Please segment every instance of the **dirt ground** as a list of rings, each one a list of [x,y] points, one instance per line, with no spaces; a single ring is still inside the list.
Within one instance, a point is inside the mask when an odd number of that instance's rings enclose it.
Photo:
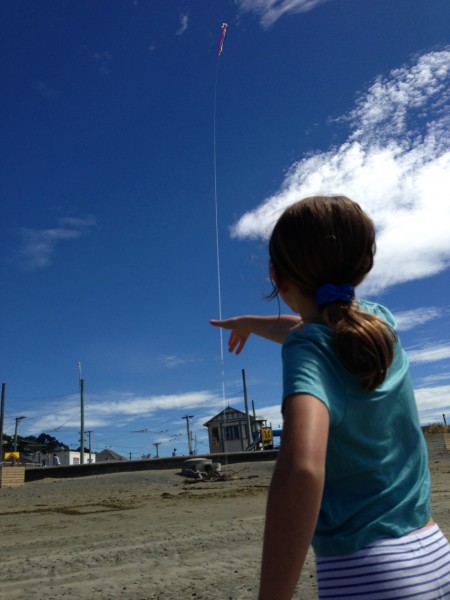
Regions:
[[[22,488],[0,489],[0,534],[2,553],[0,564],[1,600],[101,600],[189,600],[255,600],[258,588],[259,564],[266,497],[274,462],[253,462],[228,467],[234,477],[227,481],[188,483],[179,470],[130,472],[70,479],[47,479],[28,483]],[[429,453],[433,484],[432,500],[434,517],[446,534],[450,537],[450,452],[443,452],[440,446]],[[294,598],[317,600],[314,559],[310,552]]]

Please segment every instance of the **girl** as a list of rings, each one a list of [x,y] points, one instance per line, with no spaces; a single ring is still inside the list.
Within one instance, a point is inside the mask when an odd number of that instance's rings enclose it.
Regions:
[[[379,304],[354,299],[354,289],[372,269],[375,250],[375,232],[373,223],[355,201],[339,196],[305,198],[287,209],[276,224],[269,242],[271,277],[274,288],[271,297],[279,296],[297,316],[254,317],[244,316],[210,323],[230,330],[229,351],[239,354],[252,333],[282,344],[284,433],[269,492],[264,537],[259,600],[291,600],[310,544],[315,550],[320,599],[375,600],[412,598],[423,600],[450,598],[450,545],[430,516],[430,482],[426,448],[418,417],[406,356],[395,333],[395,322],[390,312]]]

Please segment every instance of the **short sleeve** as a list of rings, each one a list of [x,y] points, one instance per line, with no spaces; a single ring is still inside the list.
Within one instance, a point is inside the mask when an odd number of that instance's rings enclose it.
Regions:
[[[283,348],[282,354],[283,362],[283,402],[289,395],[302,393],[312,395],[318,397],[329,408],[328,400],[325,391],[320,366],[317,360],[315,360],[312,352],[307,343],[300,339],[293,338],[286,342]]]
[[[345,398],[347,385],[343,375],[342,368],[330,343],[331,337],[329,331],[315,331],[309,335],[303,331],[297,332],[288,337],[282,348],[283,370],[283,401],[282,412],[284,412],[284,405],[286,400],[290,395],[299,394],[307,394],[318,398],[328,409],[330,416],[330,427],[334,427],[340,424],[345,416],[346,408]]]

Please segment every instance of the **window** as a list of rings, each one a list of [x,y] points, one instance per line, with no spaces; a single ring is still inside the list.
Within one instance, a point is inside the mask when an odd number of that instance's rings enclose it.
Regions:
[[[225,436],[226,440],[230,441],[231,440],[236,440],[240,439],[239,430],[239,426],[237,425],[230,425],[225,427]]]
[[[213,429],[212,427],[212,439],[214,442],[218,442],[219,440],[219,431],[218,427],[214,427]]]

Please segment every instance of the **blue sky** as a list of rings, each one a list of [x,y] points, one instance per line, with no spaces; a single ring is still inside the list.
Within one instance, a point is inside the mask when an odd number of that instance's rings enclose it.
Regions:
[[[280,425],[280,347],[252,338],[241,357],[225,355],[222,366],[220,335],[207,321],[218,314],[215,206],[217,201],[222,316],[245,313],[273,314],[278,306],[263,299],[268,290],[266,236],[278,212],[292,201],[312,193],[345,193],[361,203],[375,221],[379,232],[376,266],[358,294],[387,304],[397,316],[403,341],[409,355],[422,423],[450,418],[450,126],[450,7],[447,0],[172,0],[44,1],[4,0],[1,4],[1,104],[2,128],[0,189],[2,200],[0,271],[2,286],[1,380],[7,384],[5,433],[13,433],[15,416],[27,416],[20,424],[20,435],[50,433],[73,448],[79,445],[80,416],[77,362],[81,362],[85,388],[85,428],[92,431],[93,450],[109,447],[133,459],[159,448],[160,457],[187,450],[185,415],[193,415],[191,426],[199,454],[208,450],[205,422],[228,404],[243,409],[242,368],[246,373],[249,400],[255,402],[257,414]],[[229,23],[223,54],[216,57],[222,22]]]

